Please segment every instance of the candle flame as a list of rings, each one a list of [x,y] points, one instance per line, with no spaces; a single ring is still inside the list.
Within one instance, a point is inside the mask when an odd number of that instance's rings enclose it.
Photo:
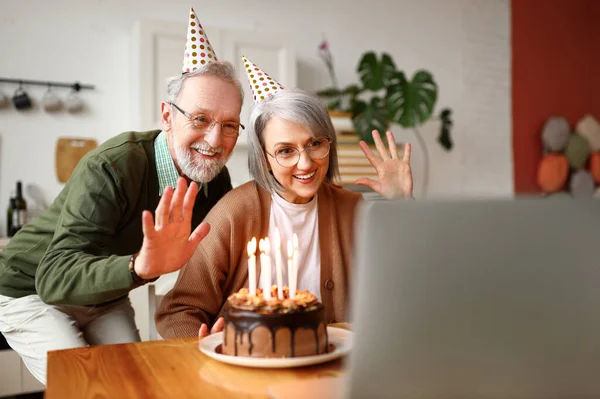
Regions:
[[[270,253],[270,242],[268,237],[266,238],[265,238],[263,242],[264,246],[264,251],[266,255],[269,255]]]
[[[264,252],[264,241],[265,240],[261,239],[259,241],[259,250],[261,253]]]
[[[256,239],[254,236],[251,241],[248,242],[247,246],[247,250],[248,256],[249,256],[253,255],[256,251]]]

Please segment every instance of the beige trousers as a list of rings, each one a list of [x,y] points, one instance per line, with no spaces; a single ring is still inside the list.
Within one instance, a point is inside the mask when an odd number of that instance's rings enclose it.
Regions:
[[[128,297],[105,305],[91,306],[77,306],[67,305],[57,306],[45,304],[37,294],[19,298],[12,298],[0,295],[0,331],[10,346],[20,355],[29,371],[42,383],[46,384],[47,351],[95,345],[134,342],[141,341],[134,319],[134,311]]]

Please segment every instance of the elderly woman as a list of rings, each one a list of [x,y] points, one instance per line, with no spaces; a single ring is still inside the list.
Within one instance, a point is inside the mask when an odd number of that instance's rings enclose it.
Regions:
[[[350,273],[353,249],[354,217],[361,195],[334,185],[338,172],[336,135],[326,109],[317,97],[297,89],[284,89],[254,65],[247,62],[251,82],[256,75],[264,78],[269,84],[271,96],[265,96],[259,85],[252,85],[256,103],[251,114],[248,131],[249,167],[253,180],[233,190],[217,203],[205,220],[211,227],[210,233],[202,240],[191,259],[181,271],[174,287],[163,299],[156,314],[157,329],[164,338],[207,334],[207,326],[214,324],[212,332],[220,331],[223,321],[218,318],[229,295],[249,285],[247,243],[254,237],[261,238],[268,237],[272,244],[279,237],[284,245],[296,232],[299,244],[298,289],[314,292],[324,305],[327,321],[344,321],[346,317],[351,278]],[[373,135],[380,158],[375,157],[365,143],[361,141],[361,148],[378,172],[378,181],[362,178],[356,183],[367,185],[387,198],[412,198],[412,177],[409,163],[411,147],[407,145],[403,160],[398,159],[392,132],[387,133],[389,152],[375,130]],[[276,283],[275,264],[273,260],[272,281],[266,281],[258,263],[257,280],[263,289]],[[284,270],[283,281],[288,281]]]

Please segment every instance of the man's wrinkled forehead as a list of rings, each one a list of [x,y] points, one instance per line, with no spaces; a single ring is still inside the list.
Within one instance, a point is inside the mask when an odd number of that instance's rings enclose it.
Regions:
[[[179,96],[179,103],[188,107],[189,114],[202,113],[220,115],[220,117],[226,116],[231,120],[238,120],[241,109],[241,99],[234,85],[228,82],[212,80],[199,79],[195,82],[185,82]],[[232,90],[225,90],[230,87]]]

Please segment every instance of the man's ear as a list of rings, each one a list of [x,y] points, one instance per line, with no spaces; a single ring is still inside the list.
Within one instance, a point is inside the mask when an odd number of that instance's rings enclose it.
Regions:
[[[161,103],[161,118],[162,130],[166,132],[168,132],[171,130],[173,121],[172,122],[173,117],[172,108],[170,104],[164,101],[162,102]]]

